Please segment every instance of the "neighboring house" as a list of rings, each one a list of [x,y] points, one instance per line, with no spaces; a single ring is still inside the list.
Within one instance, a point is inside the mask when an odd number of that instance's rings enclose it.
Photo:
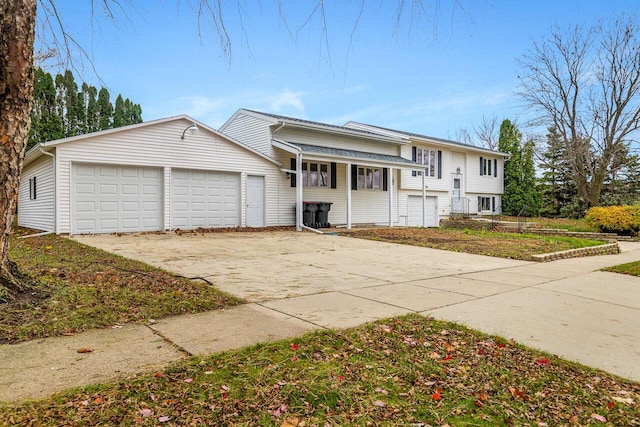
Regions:
[[[329,222],[334,225],[438,226],[440,220],[456,212],[491,214],[500,210],[503,181],[503,167],[506,154],[445,140],[352,122],[339,126],[240,109],[217,131],[186,116],[173,117],[39,144],[26,153],[19,193],[18,222],[21,226],[62,234],[101,233],[190,229],[201,227],[252,227],[294,225],[302,229],[304,201],[330,202]]]
[[[284,187],[280,192],[287,205],[300,204],[302,200],[331,202],[330,223],[350,226],[354,224],[376,224],[408,226],[438,226],[441,219],[449,217],[451,213],[470,214],[492,214],[500,211],[503,188],[503,166],[507,154],[442,139],[353,122],[337,126],[249,110],[240,109],[220,128],[220,131],[289,167],[290,172],[302,170],[302,173],[291,174],[290,186],[297,189],[288,193]],[[303,186],[297,185],[298,180],[302,180]]]
[[[25,156],[18,201],[18,224],[25,227],[66,234],[150,231],[204,227],[269,226],[281,225],[278,188],[284,179],[278,162],[186,116],[178,116],[39,144],[27,152]],[[192,134],[192,124],[197,124],[197,132]]]

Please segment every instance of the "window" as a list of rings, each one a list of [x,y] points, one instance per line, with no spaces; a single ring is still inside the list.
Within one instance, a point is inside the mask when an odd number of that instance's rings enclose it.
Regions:
[[[497,159],[489,159],[480,157],[480,176],[490,176],[497,177]]]
[[[425,176],[434,177],[436,176],[436,164],[437,158],[436,151],[432,150],[424,149],[415,147],[415,162],[425,165]],[[422,172],[418,170],[417,175],[421,177]]]
[[[329,180],[328,171],[328,164],[318,163],[312,163],[302,162],[302,173],[301,178],[304,186],[311,187],[328,187]]]
[[[496,198],[495,196],[491,197],[486,197],[478,196],[478,213],[483,212],[490,211],[494,213],[495,213],[496,209]]]
[[[381,168],[357,167],[357,189],[382,190],[383,170]]]
[[[36,185],[36,177],[34,176],[35,177],[29,179],[29,184],[30,200],[36,200],[37,196]]]

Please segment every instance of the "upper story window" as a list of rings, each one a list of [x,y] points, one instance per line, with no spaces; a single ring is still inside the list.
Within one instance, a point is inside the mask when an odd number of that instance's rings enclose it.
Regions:
[[[442,152],[438,150],[432,150],[424,148],[412,147],[412,160],[417,163],[424,165],[424,170],[425,176],[441,178],[442,170],[441,172],[442,164]],[[415,171],[411,174],[414,176],[422,176],[423,171]]]
[[[491,159],[480,157],[480,176],[490,176],[497,177],[497,159]]]
[[[304,186],[311,187],[328,187],[329,183],[329,179],[328,172],[329,169],[328,164],[322,163],[312,163],[302,162],[302,181]]]

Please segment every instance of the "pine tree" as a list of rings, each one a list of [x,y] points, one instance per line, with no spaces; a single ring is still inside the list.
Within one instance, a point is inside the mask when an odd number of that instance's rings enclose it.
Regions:
[[[107,89],[103,87],[98,93],[97,105],[98,119],[98,130],[104,130],[112,128],[113,112],[113,107],[109,99],[110,95]]]
[[[522,136],[517,127],[506,118],[501,125],[498,146],[499,150],[510,154],[512,156],[505,162],[504,177],[504,192],[502,198],[502,211],[508,215],[517,215],[524,211],[528,215],[538,215],[541,203],[541,199],[535,184],[535,167],[533,159],[534,151],[534,141],[528,141],[522,144]]]
[[[34,71],[34,100],[31,116],[32,123],[27,147],[30,148],[39,143],[106,129],[128,125],[142,122],[142,110],[139,104],[134,104],[128,98],[124,99],[120,93],[116,99],[115,109],[109,100],[109,93],[106,88],[102,88],[99,93],[95,87],[83,82],[79,91],[73,73],[68,70],[63,74],[56,74],[55,81],[51,74],[39,68]]]
[[[120,93],[116,99],[113,114],[113,127],[115,128],[127,125],[129,124],[126,116],[125,103]]]

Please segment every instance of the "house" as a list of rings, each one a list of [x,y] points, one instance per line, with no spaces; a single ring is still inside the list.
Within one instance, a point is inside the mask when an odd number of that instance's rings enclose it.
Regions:
[[[19,193],[18,223],[22,226],[62,234],[102,233],[186,229],[202,227],[250,227],[296,225],[299,230],[305,227],[303,210],[307,201],[324,202],[331,207],[328,220],[332,225],[438,226],[440,220],[458,212],[475,213],[492,213],[500,210],[505,154],[446,140],[354,122],[339,126],[248,110],[240,108],[218,131],[183,115],[39,144],[26,153]]]
[[[32,148],[25,154],[18,201],[18,224],[22,226],[62,234],[100,233],[186,229],[202,227],[271,226],[280,225],[277,189],[283,179],[279,162],[224,135],[186,116],[179,116],[42,143]]]
[[[504,187],[504,162],[511,155],[504,153],[454,141],[349,121],[345,126],[349,128],[359,129],[391,136],[409,138],[410,145],[403,148],[401,155],[424,165],[425,170],[424,174],[420,171],[412,171],[410,175],[404,171],[401,176],[400,194],[406,196],[406,200],[401,197],[398,206],[407,205],[407,225],[421,225],[412,212],[419,210],[416,206],[420,204],[423,188],[427,193],[428,212],[432,212],[431,205],[436,204],[437,216],[447,217],[453,214],[465,215],[470,214],[491,215],[501,213],[501,197]]]
[[[438,226],[440,220],[454,214],[492,214],[500,211],[503,188],[503,167],[507,154],[448,140],[354,122],[349,122],[343,127],[244,109],[240,109],[220,128],[221,132],[289,167],[291,174],[289,185],[296,188],[296,192],[282,188],[280,194],[288,205],[299,204],[304,200],[318,200],[331,202],[330,222],[350,227],[354,224],[382,224],[392,226]]]

